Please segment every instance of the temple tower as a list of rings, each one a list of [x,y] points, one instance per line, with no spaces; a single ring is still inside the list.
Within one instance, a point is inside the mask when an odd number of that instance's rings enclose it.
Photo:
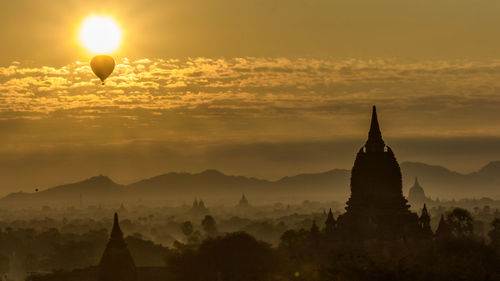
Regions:
[[[111,232],[110,239],[106,247],[98,267],[98,281],[137,281],[137,277],[136,266],[123,238],[123,233],[120,228],[117,213],[115,213],[113,227]]]
[[[310,239],[314,246],[315,246],[319,245],[317,244],[321,236],[321,234],[315,220],[313,220],[313,223],[310,230],[309,235],[309,239]]]
[[[333,214],[331,208],[330,209],[328,213],[327,219],[325,222],[325,232],[328,236],[333,235],[336,229],[336,222],[333,216]]]
[[[376,107],[373,105],[372,117],[368,139],[363,147],[359,150],[351,172],[351,195],[346,204],[346,213],[340,216],[337,221],[340,234],[343,238],[359,240],[378,239],[386,240],[403,239],[418,232],[418,215],[409,211],[409,206],[402,193],[402,179],[400,167],[391,148],[384,143],[378,121]]]
[[[429,238],[433,235],[430,224],[431,218],[426,207],[426,204],[424,204],[421,214],[421,215],[419,218],[419,225],[421,229],[422,233],[422,236],[425,238]]]
[[[241,199],[236,207],[239,208],[246,208],[250,207],[250,205],[245,195],[243,194]]]
[[[444,215],[442,214],[440,219],[439,224],[436,230],[435,234],[435,238],[438,239],[446,239],[452,236],[452,233],[447,221],[446,220],[444,217]]]

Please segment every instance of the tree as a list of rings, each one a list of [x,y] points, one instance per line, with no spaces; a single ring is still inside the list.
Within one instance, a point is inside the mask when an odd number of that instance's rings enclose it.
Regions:
[[[467,236],[472,235],[473,231],[473,220],[471,214],[467,210],[460,208],[455,208],[451,213],[447,214],[447,218],[446,220],[449,227],[453,235],[457,237],[463,237]]]
[[[177,255],[171,255],[167,263],[167,269],[171,276],[171,280],[188,281],[225,280],[251,281],[260,280],[269,280],[271,275],[276,271],[276,259],[270,245],[264,242],[258,241],[252,236],[243,232],[236,232],[220,237],[206,239],[196,251],[189,248]]]
[[[493,220],[491,224],[492,228],[489,232],[488,234],[491,240],[491,244],[495,247],[496,247],[500,248],[500,218],[497,218]]]
[[[321,237],[321,235],[318,227],[316,224],[315,220],[313,220],[313,223],[309,233],[309,239],[312,246],[316,247],[318,244]]]
[[[3,276],[8,273],[10,268],[9,265],[9,258],[6,256],[2,256],[4,255],[0,256],[0,272],[1,276]]]
[[[186,237],[189,237],[193,232],[193,226],[191,222],[189,221],[185,221],[181,226],[181,230]]]
[[[202,221],[202,223],[201,223],[204,230],[208,236],[215,236],[217,233],[216,223],[213,217],[209,215],[206,215],[204,219]]]
[[[140,237],[134,236],[125,237],[125,241],[135,263],[144,266],[163,266],[165,258],[169,253],[169,249],[164,247],[149,240],[145,240]]]

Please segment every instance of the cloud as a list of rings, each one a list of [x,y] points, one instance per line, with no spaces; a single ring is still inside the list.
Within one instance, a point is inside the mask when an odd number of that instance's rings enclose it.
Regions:
[[[325,132],[308,129],[313,122],[327,126],[340,135],[359,134],[356,127],[366,120],[370,104],[377,104],[383,108],[382,114],[391,117],[384,123],[394,135],[428,134],[453,135],[498,135],[499,130],[497,110],[500,106],[500,61],[483,62],[467,61],[436,61],[409,63],[380,59],[366,60],[354,59],[338,60],[330,59],[245,57],[228,59],[195,58],[183,60],[171,59],[143,59],[132,61],[125,59],[118,61],[115,71],[103,87],[93,75],[87,63],[77,62],[59,68],[46,66],[38,68],[26,67],[17,62],[5,67],[0,67],[0,118],[4,120],[29,119],[38,118],[50,120],[61,116],[70,120],[81,120],[88,110],[99,108],[107,110],[92,113],[92,120],[106,120],[123,117],[136,123],[128,123],[125,127],[135,126],[164,128],[165,117],[180,119],[203,119],[214,126],[214,130],[236,130],[237,124],[246,123],[247,128],[262,126],[269,118],[274,125],[283,124],[275,133],[282,137],[293,136],[293,120],[298,127],[304,126],[311,136],[321,137]],[[271,137],[273,132],[258,132]]]

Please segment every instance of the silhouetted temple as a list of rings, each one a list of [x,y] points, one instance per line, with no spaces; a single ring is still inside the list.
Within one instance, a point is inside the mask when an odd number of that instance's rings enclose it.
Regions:
[[[333,214],[331,208],[330,209],[328,213],[327,219],[325,222],[325,231],[328,236],[330,236],[334,234],[336,229],[336,222],[333,216]]]
[[[195,199],[192,205],[190,212],[195,215],[202,215],[208,213],[208,209],[205,205],[203,200],[201,199],[198,201],[195,197]]]
[[[100,262],[98,266],[92,266],[60,273],[39,274],[34,280],[54,280],[77,281],[141,281],[168,280],[166,267],[162,266],[142,266],[136,267],[130,252],[127,247],[121,230],[118,221],[118,216],[115,212],[114,221],[109,241],[105,248]]]
[[[421,215],[419,218],[419,224],[423,238],[431,238],[433,234],[431,228],[430,224],[431,218],[429,214],[425,203],[424,205],[421,214]]]
[[[375,105],[373,109],[370,129],[366,143],[358,152],[351,173],[351,195],[346,204],[346,213],[342,214],[337,220],[339,233],[342,238],[347,239],[362,240],[375,239],[388,240],[403,239],[419,233],[418,216],[409,211],[409,206],[402,193],[402,179],[400,167],[391,148],[384,143],[379,126]]]
[[[137,272],[135,264],[123,238],[123,234],[120,228],[118,220],[118,216],[115,212],[114,218],[114,222],[109,241],[105,249],[98,268],[98,281],[137,281]]]
[[[440,221],[435,233],[435,237],[438,239],[445,239],[451,236],[451,230],[449,226],[447,221],[445,219],[443,214],[442,213],[440,220]]]
[[[236,207],[239,208],[246,208],[250,207],[250,205],[245,195],[243,194],[241,199]]]

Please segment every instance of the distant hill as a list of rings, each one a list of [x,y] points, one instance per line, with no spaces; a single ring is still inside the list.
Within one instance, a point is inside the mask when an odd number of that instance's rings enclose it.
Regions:
[[[334,170],[323,173],[311,174],[302,174],[291,177],[285,177],[277,181],[271,181],[247,177],[226,175],[216,170],[207,170],[198,174],[182,173],[170,173],[147,179],[128,185],[129,192],[136,197],[164,196],[167,197],[172,196],[192,198],[196,197],[211,198],[217,197],[222,198],[232,197],[238,198],[244,193],[254,198],[258,198],[261,200],[276,198],[286,198],[290,199],[290,195],[301,196],[308,199],[318,197],[315,193],[327,193],[333,196],[341,195],[345,196],[348,185],[349,171],[345,170]]]
[[[290,177],[285,177],[273,183],[277,185],[280,191],[290,192],[292,191],[297,192],[302,191],[306,191],[310,193],[316,192],[321,193],[325,193],[325,192],[333,194],[337,196],[347,196],[349,192],[350,171],[342,169],[336,169],[321,173],[301,174]]]
[[[247,190],[270,191],[274,186],[272,182],[265,180],[239,176],[226,175],[216,170],[206,170],[202,172],[194,174],[188,173],[169,173],[146,179],[128,185],[128,191],[135,196],[154,196],[158,195],[169,196],[180,194],[184,194],[193,198],[197,196],[209,196],[215,193],[238,193],[239,195]]]
[[[473,197],[478,198],[488,196],[488,197],[497,198],[500,196],[500,161],[495,161],[488,164],[475,173],[463,174],[452,171],[441,166],[428,165],[423,163],[413,162],[405,162],[401,164],[405,194],[413,183],[413,180],[417,175],[420,183],[427,194],[433,197],[438,197],[450,199],[456,198]]]
[[[125,187],[112,181],[112,180],[105,176],[100,175],[75,183],[67,184],[58,186],[32,193],[24,193],[22,192],[9,194],[0,200],[1,205],[15,205],[19,204],[32,205],[54,205],[54,203],[63,202],[70,203],[76,206],[80,203],[80,194],[86,203],[96,203],[111,200],[118,195],[123,193],[125,191]]]
[[[78,206],[81,194],[85,205],[93,204],[129,201],[179,202],[194,199],[195,197],[213,200],[237,200],[243,192],[255,200],[277,201],[281,200],[286,201],[291,199],[334,200],[341,201],[348,197],[349,191],[350,170],[336,169],[320,173],[301,174],[272,181],[249,177],[228,175],[216,170],[207,170],[200,173],[169,173],[146,179],[127,185],[121,185],[114,182],[106,176],[96,176],[80,182],[58,186],[34,193],[12,193],[0,199],[0,206],[34,205],[56,205],[61,202]],[[405,195],[413,183],[413,179],[417,175],[426,193],[432,197],[438,196],[446,199],[470,197],[489,197],[498,198],[500,194],[500,161],[490,163],[474,173],[466,174],[455,172],[441,166],[436,166],[415,162],[401,162],[404,190]]]

